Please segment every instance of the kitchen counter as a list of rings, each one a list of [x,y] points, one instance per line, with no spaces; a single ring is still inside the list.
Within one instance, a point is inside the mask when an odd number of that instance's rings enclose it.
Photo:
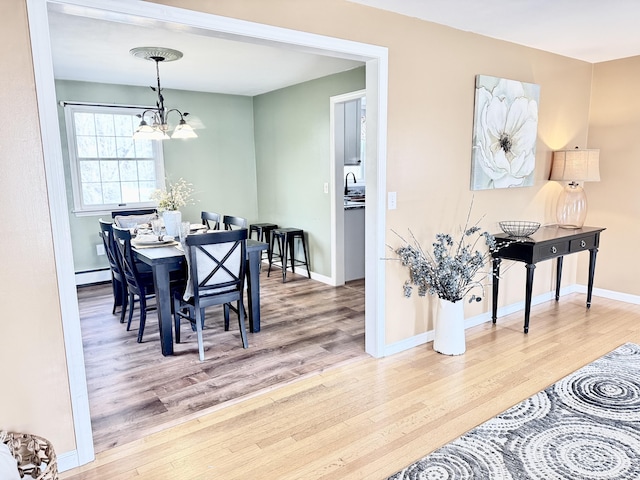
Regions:
[[[344,209],[347,210],[352,209],[365,208],[365,200],[364,196],[358,196],[354,197],[346,196],[344,198]]]
[[[344,205],[344,209],[346,210],[355,209],[364,209],[366,205],[362,202],[351,202],[345,201]]]

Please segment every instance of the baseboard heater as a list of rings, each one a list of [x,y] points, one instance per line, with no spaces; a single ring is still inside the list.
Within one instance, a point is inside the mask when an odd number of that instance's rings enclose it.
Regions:
[[[76,286],[86,286],[103,283],[111,281],[111,275],[110,268],[102,268],[98,269],[87,270],[75,272],[75,280]]]

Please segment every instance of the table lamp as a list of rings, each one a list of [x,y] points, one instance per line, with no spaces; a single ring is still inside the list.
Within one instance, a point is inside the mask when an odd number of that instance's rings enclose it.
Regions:
[[[556,210],[558,227],[576,229],[583,226],[587,212],[587,200],[583,188],[578,182],[600,181],[599,166],[599,149],[580,149],[576,148],[572,150],[566,150],[554,151],[551,172],[549,180],[569,182],[559,196]]]

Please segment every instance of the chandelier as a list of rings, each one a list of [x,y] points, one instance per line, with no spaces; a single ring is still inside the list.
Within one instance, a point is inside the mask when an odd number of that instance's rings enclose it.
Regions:
[[[168,135],[169,127],[167,120],[168,116],[173,112],[177,112],[180,117],[179,123],[175,128],[171,136],[173,138],[196,138],[197,136],[192,127],[184,119],[190,114],[174,108],[167,110],[164,105],[164,99],[160,83],[159,66],[159,62],[168,62],[178,60],[183,56],[182,52],[168,48],[154,47],[138,47],[130,50],[130,54],[136,57],[154,61],[156,65],[157,83],[157,87],[150,87],[158,96],[155,109],[147,109],[142,114],[136,115],[142,120],[133,135],[133,139],[143,139],[162,140],[171,138]],[[150,126],[144,118],[152,117],[152,123]]]

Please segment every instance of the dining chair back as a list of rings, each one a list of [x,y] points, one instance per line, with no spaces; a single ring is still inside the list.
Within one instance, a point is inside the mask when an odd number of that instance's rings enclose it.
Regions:
[[[202,222],[206,225],[208,230],[219,230],[220,228],[221,215],[217,213],[213,212],[202,211],[201,216]]]
[[[206,307],[217,305],[225,305],[225,324],[228,319],[231,301],[237,304],[232,310],[238,314],[239,327],[243,348],[248,348],[248,344],[245,323],[245,311],[243,299],[245,275],[247,229],[232,230],[187,236],[185,242],[189,268],[189,280],[184,294],[174,294],[174,315],[176,342],[180,341],[180,322],[182,318],[188,319],[196,328],[200,361],[204,361],[203,327]]]
[[[241,217],[234,216],[224,215],[222,220],[225,230],[244,229],[248,229],[248,223],[246,219]]]
[[[112,314],[115,314],[117,306],[121,306],[120,323],[124,323],[125,316],[128,302],[128,293],[126,280],[123,273],[116,246],[113,234],[113,223],[99,219],[100,229],[100,234],[108,261],[110,266],[114,299]]]
[[[116,226],[126,228],[134,228],[136,225],[150,223],[151,220],[158,217],[157,209],[153,208],[148,209],[129,210],[119,211],[112,211],[112,217]]]
[[[148,208],[146,209],[136,209],[128,210],[112,211],[111,213],[113,219],[117,216],[143,215],[157,214],[157,208]]]
[[[136,295],[139,304],[140,316],[137,342],[141,344],[146,321],[147,311],[154,309],[154,306],[149,306],[148,301],[155,295],[152,273],[149,267],[136,261],[132,247],[131,242],[132,235],[129,229],[113,226],[113,232],[114,240],[122,267],[122,271],[127,285],[128,292],[129,314],[127,326],[128,331],[131,325],[136,298]]]

